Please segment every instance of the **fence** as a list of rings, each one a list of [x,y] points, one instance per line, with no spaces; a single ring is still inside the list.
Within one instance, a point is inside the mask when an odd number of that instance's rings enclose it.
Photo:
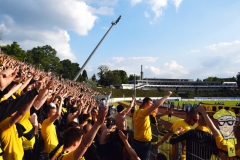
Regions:
[[[162,145],[160,146],[158,150],[154,147],[152,147],[150,158],[150,160],[153,160],[155,156],[159,153],[160,153],[164,154],[167,158],[169,160],[181,160],[183,151],[187,153],[185,153],[186,160],[240,160],[240,157],[233,157],[229,158],[227,152],[221,150],[208,144],[202,142],[195,139],[194,139],[188,138],[185,143],[186,148],[183,149],[181,143],[177,143],[177,150],[174,155],[170,153],[170,151],[172,147],[172,145],[167,141]],[[151,126],[153,137],[152,142],[153,144],[161,140],[162,138],[168,131],[162,124],[157,125],[151,124]],[[128,120],[128,124],[127,124],[130,130],[134,131],[132,121]],[[128,116],[128,119],[131,119],[131,116]]]

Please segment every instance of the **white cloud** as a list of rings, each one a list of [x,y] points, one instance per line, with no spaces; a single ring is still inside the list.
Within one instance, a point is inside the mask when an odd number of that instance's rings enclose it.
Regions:
[[[178,11],[178,9],[180,5],[183,0],[172,0],[175,6],[177,11]]]
[[[199,50],[191,50],[190,53],[194,53],[192,54],[198,53],[201,51]]]
[[[138,0],[131,0],[131,5],[133,5],[133,6],[137,4],[137,3],[144,2],[148,3],[151,7],[151,10],[155,13],[155,17],[154,18],[150,20],[150,24],[152,24],[156,23],[156,22],[159,18],[160,17],[161,17],[163,13],[163,9],[167,7],[169,0],[144,0],[146,1]],[[179,7],[183,0],[172,0],[173,3],[176,8],[177,12],[178,11]],[[147,19],[148,18],[150,17],[148,13],[146,12],[145,11],[144,15]]]
[[[151,16],[149,15],[148,12],[145,11],[144,14],[145,17],[148,18]]]
[[[109,15],[114,15],[114,9],[105,6],[101,6],[97,8],[92,7],[88,5],[83,1],[73,0],[64,1],[52,0],[51,1],[45,0],[38,1],[26,0],[24,2],[20,1],[14,1],[2,0],[0,3],[1,8],[0,13],[0,31],[4,33],[4,38],[2,44],[12,43],[12,41],[17,41],[23,49],[27,50],[39,46],[49,45],[57,50],[57,56],[61,59],[65,59],[67,58],[73,61],[76,61],[76,56],[72,53],[71,48],[69,44],[70,38],[68,31],[73,31],[80,35],[87,35],[89,30],[93,28],[95,21],[99,18],[94,14]],[[112,1],[108,0],[103,0],[101,4],[105,3],[106,4],[112,5],[118,1],[116,0]]]
[[[152,66],[145,66],[144,69],[144,77],[153,78],[153,75],[155,78],[155,76],[159,78],[177,78],[185,76],[189,73],[189,71],[188,69],[183,67],[183,66],[178,64],[175,60],[171,60],[170,62],[167,62],[162,65],[158,67]]]
[[[134,64],[134,65],[138,64],[147,63],[153,63],[159,58],[157,57],[130,57],[126,58],[122,57],[113,57],[112,60],[114,63],[118,63],[122,62],[121,63],[123,62],[127,64],[135,63]]]
[[[98,9],[90,7],[91,12],[95,14],[108,15],[113,15],[114,13],[114,9],[112,8],[106,7],[108,6],[104,6],[99,8]]]
[[[167,5],[168,0],[150,0],[148,1],[151,6],[151,10],[155,13],[155,17],[154,18],[150,23],[152,24],[156,22],[159,17],[163,14],[163,7],[164,9]]]
[[[235,45],[240,45],[240,41],[237,41],[237,40],[233,42],[222,42],[217,44],[213,44],[209,46],[206,46],[205,49],[208,49],[214,51],[218,51],[224,48],[231,47]]]
[[[118,0],[83,0],[85,3],[90,4],[94,4],[108,6],[113,6],[117,4]]]
[[[131,0],[131,5],[133,6],[137,4],[138,3],[142,2],[142,0]]]

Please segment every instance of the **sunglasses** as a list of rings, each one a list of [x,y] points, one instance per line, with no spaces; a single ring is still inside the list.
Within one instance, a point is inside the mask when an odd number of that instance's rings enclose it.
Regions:
[[[234,120],[229,120],[231,121],[218,121],[219,126],[223,126],[226,122],[228,125],[234,125],[235,120],[234,122]]]

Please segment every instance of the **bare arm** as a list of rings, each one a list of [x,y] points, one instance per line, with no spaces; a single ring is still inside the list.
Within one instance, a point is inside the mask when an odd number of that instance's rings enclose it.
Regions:
[[[131,109],[134,105],[135,101],[134,102],[135,98],[133,94],[132,96],[132,101],[130,105],[126,108],[127,109],[123,111],[124,115],[126,115]]]
[[[78,160],[79,159],[83,156],[87,149],[91,144],[99,129],[104,121],[105,117],[107,113],[107,106],[106,108],[105,106],[100,109],[98,114],[97,121],[89,131],[83,138],[80,145],[78,147],[74,152],[74,160]]]
[[[62,109],[63,99],[60,95],[59,97],[60,99],[60,103],[58,108],[56,114],[51,117],[50,118],[49,122],[54,122],[61,114]]]
[[[19,83],[19,84],[13,87],[8,93],[3,96],[4,99],[7,99],[11,96],[21,87],[22,83]]]
[[[32,76],[26,80],[22,85],[20,88],[21,91],[28,85],[33,77]]]
[[[9,68],[8,69],[0,72],[0,90],[3,91],[13,80],[16,76],[17,75],[17,71],[12,70],[14,69]]]
[[[119,136],[123,142],[127,151],[130,156],[132,160],[140,160],[140,159],[135,151],[131,146],[128,141],[128,134],[126,137],[120,129],[118,132],[118,134]]]
[[[39,100],[35,100],[35,101],[33,105],[37,111],[38,110],[41,108],[41,107],[45,102],[48,97],[48,95],[46,95],[46,96]]]
[[[221,134],[214,124],[210,118],[207,114],[203,106],[200,104],[198,110],[202,115],[203,115],[204,119],[211,130],[214,136],[215,137],[221,135]]]
[[[172,136],[173,132],[172,131],[172,127],[171,127],[169,132],[165,134],[161,141],[160,141],[155,145],[157,148],[161,145],[166,141],[167,141],[170,136]]]
[[[148,108],[148,115],[150,115],[152,111],[153,111],[164,103],[165,99],[166,101],[168,97],[169,98],[172,93],[171,91],[168,91],[166,95],[160,99],[155,102],[152,106]]]

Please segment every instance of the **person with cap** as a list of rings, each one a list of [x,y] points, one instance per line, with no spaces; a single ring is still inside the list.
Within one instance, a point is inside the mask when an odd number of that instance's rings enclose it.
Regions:
[[[55,103],[51,103],[47,113],[48,118],[43,121],[42,126],[41,133],[44,143],[43,157],[48,158],[49,154],[58,144],[58,140],[56,130],[54,124],[53,124],[56,119],[61,115],[63,100],[64,99],[60,96],[56,98],[58,98],[60,102],[60,104],[57,108],[56,105],[52,105]]]
[[[240,123],[235,123],[236,117],[235,113],[231,111],[223,109],[220,110],[216,112],[213,116],[213,118],[218,120],[218,124],[220,129],[220,132],[217,128],[206,112],[203,106],[201,104],[198,109],[198,110],[204,117],[215,138],[216,142],[217,148],[228,152],[228,157],[221,158],[224,159],[230,159],[232,160],[239,159],[240,155]],[[235,158],[234,156],[239,156]]]
[[[189,110],[187,110],[185,119],[180,119],[174,122],[170,129],[169,129],[168,133],[166,133],[160,141],[155,145],[157,148],[162,145],[165,141],[167,141],[169,137],[170,137],[175,133],[177,132],[179,128],[183,128],[182,133],[184,133],[192,129],[191,126],[194,126],[197,122],[198,124],[199,116],[199,115],[197,111],[192,108]],[[185,142],[181,143],[177,143],[173,145],[172,146],[170,150],[170,160],[174,160],[180,158],[183,160],[187,159],[186,158],[186,153],[184,147],[185,149]],[[182,149],[179,149],[180,148]]]
[[[168,99],[172,93],[171,91],[168,91],[165,96],[153,103],[151,98],[147,97],[144,98],[142,103],[141,108],[135,111],[133,117],[134,130],[134,134],[133,145],[132,145],[140,159],[143,160],[148,160],[149,158],[150,152],[152,145],[151,146],[152,133],[150,125],[150,120],[149,116],[152,112],[153,111],[160,106],[163,105],[164,101]]]

